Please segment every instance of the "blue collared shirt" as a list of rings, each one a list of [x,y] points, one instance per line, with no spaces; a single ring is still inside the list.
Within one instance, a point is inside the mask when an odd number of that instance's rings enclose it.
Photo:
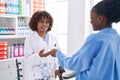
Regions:
[[[59,64],[66,68],[67,69],[72,70],[76,72],[76,80],[120,80],[120,37],[114,29],[110,28],[106,28],[104,29],[103,29],[99,32],[91,35],[87,38],[85,43],[84,44],[72,57],[68,57],[63,54],[62,52],[58,50],[56,54],[57,57],[59,61]]]

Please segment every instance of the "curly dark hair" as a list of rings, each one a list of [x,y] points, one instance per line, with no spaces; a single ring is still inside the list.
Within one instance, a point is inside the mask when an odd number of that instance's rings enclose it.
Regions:
[[[46,17],[48,22],[49,22],[49,29],[48,27],[47,31],[51,31],[51,29],[53,25],[53,19],[51,15],[46,11],[36,11],[32,16],[30,19],[29,24],[30,29],[33,31],[37,31],[37,24],[41,19],[42,21],[42,17]]]
[[[95,5],[93,8],[98,15],[102,15],[103,16],[107,19],[107,23],[110,24],[113,22],[117,23],[118,22],[120,21],[120,0],[102,0],[102,1]]]

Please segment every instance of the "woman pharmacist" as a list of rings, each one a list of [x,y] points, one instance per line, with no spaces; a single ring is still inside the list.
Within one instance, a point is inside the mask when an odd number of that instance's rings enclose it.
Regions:
[[[29,24],[30,29],[33,31],[30,36],[27,37],[25,41],[25,49],[24,53],[25,51],[24,64],[24,80],[55,80],[55,70],[56,70],[58,66],[57,59],[51,56],[46,57],[44,58],[39,56],[39,52],[43,49],[45,49],[45,51],[48,51],[49,49],[56,48],[58,49],[58,45],[55,37],[50,34],[49,31],[51,31],[53,23],[53,19],[51,15],[48,12],[44,11],[38,11],[34,13],[31,18]]]

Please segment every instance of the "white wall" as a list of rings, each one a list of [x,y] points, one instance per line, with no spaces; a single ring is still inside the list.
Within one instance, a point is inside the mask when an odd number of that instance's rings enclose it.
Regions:
[[[68,0],[45,0],[45,10],[49,12],[53,17],[54,21],[53,23],[53,27],[51,31],[50,32],[55,36],[56,36],[59,46],[63,53],[64,51],[64,54],[67,54],[67,41],[68,27]]]
[[[68,10],[68,55],[70,56],[76,52],[82,45],[84,41],[85,35],[85,0],[69,0],[68,7],[69,5]]]

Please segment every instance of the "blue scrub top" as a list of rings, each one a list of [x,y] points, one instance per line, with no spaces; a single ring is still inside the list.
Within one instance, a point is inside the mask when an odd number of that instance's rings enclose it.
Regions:
[[[120,80],[120,37],[114,29],[110,28],[106,28],[104,29],[103,29],[99,32],[91,35],[87,38],[85,44],[71,57],[69,57],[65,56],[62,52],[58,50],[56,54],[57,59],[58,57],[59,63],[59,64],[66,68],[67,69],[72,70],[76,72],[76,80]]]

